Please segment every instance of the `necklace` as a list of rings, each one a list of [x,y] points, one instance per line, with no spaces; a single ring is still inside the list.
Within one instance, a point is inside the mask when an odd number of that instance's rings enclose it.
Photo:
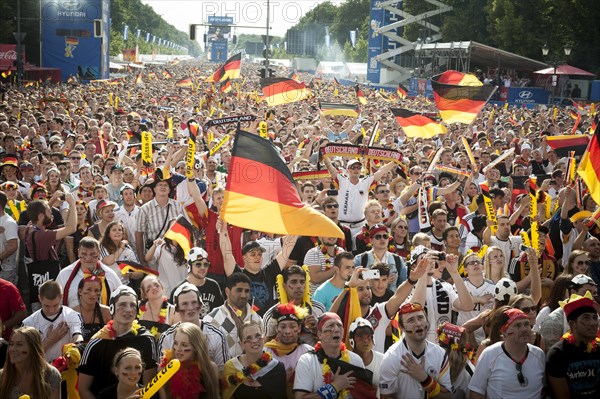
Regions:
[[[332,264],[332,256],[328,254],[327,247],[323,244],[322,243],[319,247],[321,252],[323,255],[325,259],[325,270],[329,270],[331,268]],[[334,244],[334,256],[338,254],[341,250],[338,246]]]
[[[588,342],[585,348],[585,352],[590,353],[595,352],[597,351],[599,346],[600,346],[600,337],[598,336],[592,340]],[[571,331],[569,331],[562,336],[561,339],[569,343],[570,344],[575,346],[576,344],[575,338]]]
[[[260,370],[268,364],[272,359],[272,355],[268,352],[263,352],[260,358],[254,363],[242,368],[242,370],[235,373],[229,376],[228,379],[229,384],[236,386],[246,381],[251,382],[255,381],[254,376]]]
[[[331,384],[334,378],[334,374],[331,369],[331,368],[327,362],[327,357],[321,345],[321,342],[318,342],[314,348],[314,352],[322,365],[322,370],[323,380],[325,384]],[[347,363],[350,363],[350,357],[344,343],[340,343],[341,360]],[[347,397],[349,393],[348,389],[340,391],[337,397],[343,399]]]

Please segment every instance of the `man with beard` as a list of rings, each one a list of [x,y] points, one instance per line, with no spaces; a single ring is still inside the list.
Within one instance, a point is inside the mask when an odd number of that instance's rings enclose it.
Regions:
[[[92,339],[86,347],[81,357],[81,361],[78,369],[79,373],[78,388],[81,399],[94,399],[101,390],[118,382],[116,376],[111,372],[114,356],[123,349],[131,347],[140,351],[145,367],[141,383],[146,384],[155,376],[158,358],[154,336],[136,321],[138,310],[138,297],[134,290],[126,286],[121,286],[111,294],[110,303],[110,309],[113,320],[109,321]]]
[[[281,284],[278,278],[278,285],[277,289],[280,297],[280,302],[269,309],[263,316],[265,334],[268,339],[276,336],[278,329],[277,319],[275,314],[280,306],[285,305],[288,301],[296,306],[307,310],[307,314],[303,319],[302,327],[299,333],[301,341],[310,345],[314,345],[316,334],[316,319],[324,313],[325,309],[323,305],[315,300],[310,301],[310,295],[307,291],[307,274],[304,269],[296,265],[293,265],[282,271]]]
[[[276,334],[275,338],[265,343],[265,351],[270,352],[273,357],[283,363],[286,369],[288,393],[288,398],[293,398],[292,390],[294,381],[295,374],[294,370],[300,357],[313,349],[312,346],[300,342],[299,338],[305,319],[308,315],[308,311],[304,308],[295,305],[291,302],[284,304],[279,304],[275,306],[272,313],[272,317],[276,322]]]
[[[227,278],[225,291],[226,297],[225,303],[221,306],[212,310],[208,315],[203,318],[203,322],[210,323],[216,327],[221,329],[225,336],[230,359],[242,354],[242,349],[238,334],[238,326],[241,326],[244,322],[253,320],[262,323],[262,319],[252,308],[248,301],[250,294],[251,280],[245,273],[234,273]]]
[[[359,380],[372,380],[372,373],[365,370],[363,361],[358,355],[346,349],[343,343],[344,329],[340,317],[334,313],[327,312],[318,319],[318,335],[319,341],[315,346],[314,350],[301,356],[297,364],[294,385],[295,399],[324,398],[335,398],[339,396],[345,397],[350,392],[359,384]],[[324,373],[324,368],[329,370]],[[375,393],[373,389],[373,398]]]
[[[402,339],[394,344],[385,354],[381,366],[379,386],[382,399],[435,397],[442,399],[450,399],[452,395],[452,386],[450,378],[449,361],[445,351],[440,347],[426,339],[429,328],[426,312],[420,304],[411,302],[403,305],[399,310],[399,325],[403,335]]]
[[[569,333],[549,350],[547,358],[546,369],[548,381],[552,390],[554,398],[597,398],[600,393],[600,375],[597,368],[600,363],[600,351],[598,351],[598,320],[597,305],[593,299],[591,294],[588,290],[584,296],[573,294],[567,303],[562,303],[570,329]]]
[[[172,303],[175,303],[176,316],[181,320],[174,324],[162,334],[158,343],[158,353],[164,357],[165,351],[173,348],[174,339],[176,328],[182,323],[188,322],[197,325],[203,332],[207,341],[209,358],[218,366],[220,373],[223,369],[225,364],[229,359],[229,355],[225,338],[220,329],[200,319],[200,311],[203,307],[203,302],[199,292],[196,286],[187,281],[175,288]]]

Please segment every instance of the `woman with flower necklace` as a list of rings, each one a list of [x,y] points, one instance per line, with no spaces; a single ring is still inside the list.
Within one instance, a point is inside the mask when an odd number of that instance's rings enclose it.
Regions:
[[[365,369],[362,359],[356,354],[346,349],[343,343],[344,337],[344,328],[340,318],[336,313],[326,312],[319,319],[317,328],[319,341],[315,346],[315,350],[301,356],[297,365],[294,384],[295,399],[317,399],[356,398],[369,397],[361,395],[355,388],[366,383],[370,386],[371,381],[364,381],[372,378],[372,373]],[[346,364],[343,372],[338,365]],[[371,386],[372,398],[376,394]]]
[[[222,389],[221,395],[222,399],[244,399],[248,398],[257,399],[276,399],[285,396],[286,388],[286,372],[284,364],[273,358],[270,353],[264,351],[264,339],[261,324],[255,321],[246,321],[239,330],[239,337],[243,350],[243,354],[228,361],[225,365],[222,375],[221,383]]]
[[[141,281],[141,300],[139,308],[138,317],[140,324],[147,328],[157,340],[162,332],[166,331],[170,327],[171,321],[175,313],[175,309],[173,305],[169,304],[162,284],[156,276],[152,275],[148,275]]]
[[[178,359],[181,363],[180,369],[175,374],[160,391],[160,399],[219,399],[218,378],[218,366],[210,360],[208,353],[208,345],[206,339],[200,327],[191,323],[182,323],[177,326],[174,335],[173,350],[167,350],[160,366],[165,367],[171,359]]]
[[[102,328],[106,322],[112,319],[108,306],[102,305],[99,302],[102,290],[102,282],[97,276],[93,275],[81,280],[78,285],[78,294],[79,304],[72,309],[80,313],[82,318],[82,333],[85,343],[89,342],[92,336]]]

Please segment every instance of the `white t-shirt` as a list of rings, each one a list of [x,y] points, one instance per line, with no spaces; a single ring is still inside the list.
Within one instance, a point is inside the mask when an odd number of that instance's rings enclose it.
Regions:
[[[390,347],[384,355],[381,367],[379,382],[380,393],[392,396],[397,399],[418,398],[424,398],[425,393],[422,388],[420,383],[411,377],[405,372],[401,362],[404,354],[410,354],[418,364],[421,360],[421,357],[417,358],[408,347],[404,338]],[[428,375],[435,379],[445,388],[452,392],[452,384],[450,378],[450,370],[449,361],[445,351],[440,347],[427,340],[424,355],[425,359],[425,369]]]
[[[115,221],[120,221],[126,229],[127,233],[127,239],[131,248],[136,248],[136,239],[135,235],[136,231],[136,221],[137,215],[139,211],[137,204],[131,212],[127,211],[123,205],[117,210],[115,212]]]
[[[317,389],[325,384],[323,380],[322,366],[318,360],[317,355],[313,353],[307,353],[302,355],[298,361],[296,368],[293,391],[316,392]],[[363,361],[358,355],[350,351],[348,351],[350,358],[350,364],[360,367],[365,368]],[[351,398],[350,394],[347,398]]]
[[[369,312],[366,318],[371,324],[374,330],[374,337],[373,335],[374,345],[373,350],[378,351],[382,353],[385,352],[385,348],[386,330],[391,321],[391,320],[387,315],[385,306],[387,302],[382,302],[370,307]]]
[[[6,250],[8,242],[13,239],[17,239],[17,250],[12,254],[6,258],[2,260],[2,265],[1,263],[2,270],[8,271],[9,270],[14,270],[16,267],[16,260],[18,253],[18,229],[16,221],[10,216],[6,214],[0,217],[0,227],[4,227],[4,232],[0,236],[0,253]]]
[[[23,325],[35,328],[40,332],[42,340],[46,339],[48,330],[52,325],[54,329],[62,322],[66,322],[69,327],[69,332],[60,340],[45,351],[45,357],[47,361],[51,362],[62,355],[62,348],[64,344],[73,342],[74,335],[78,334],[82,334],[82,319],[80,314],[65,306],[61,306],[61,309],[58,314],[50,318],[46,317],[41,310],[35,312],[23,321]]]
[[[83,270],[80,268],[71,283],[68,292],[64,294],[68,296],[68,306],[72,308],[79,305],[78,292],[78,284],[84,277]],[[105,278],[108,283],[111,293],[122,284],[119,277],[110,267],[100,263],[100,267],[105,271]],[[74,268],[78,260],[60,271],[56,279],[57,282],[62,286],[63,291]],[[109,292],[107,296],[111,296]]]
[[[337,176],[337,180],[339,184],[338,194],[339,212],[339,220],[342,222],[357,222],[364,219],[364,208],[368,199],[369,189],[374,179],[374,175],[371,175],[365,178],[359,180],[359,183],[355,185],[351,183],[349,179],[345,176],[338,174]]]
[[[172,292],[175,287],[185,280],[188,274],[187,269],[187,265],[178,265],[175,261],[173,256],[170,251],[166,249],[166,244],[161,244],[156,249],[154,253],[153,262],[156,262],[158,265],[157,269],[159,273],[160,280],[164,287],[166,292]]]
[[[458,298],[458,295],[454,289],[450,284],[440,280],[432,279],[432,285],[428,285],[426,289],[426,305],[429,328],[427,335],[427,339],[432,342],[437,342],[437,335],[436,331],[439,324],[452,321],[452,311],[454,303]],[[410,302],[414,293],[414,289],[412,294],[406,299],[404,303]]]
[[[522,366],[522,373],[527,383],[524,387],[518,382],[516,364],[503,349],[503,342],[498,342],[488,347],[482,352],[469,385],[469,390],[484,395],[489,399],[530,398],[540,398],[544,382],[545,365],[546,361],[544,352],[539,348],[527,343],[529,351],[526,359]]]
[[[373,357],[370,364],[364,367],[369,370],[373,373],[373,385],[377,390],[377,398],[381,397],[380,396],[379,391],[379,382],[381,366],[384,356],[384,354],[375,350],[372,350]]]
[[[465,285],[472,297],[484,296],[486,294],[494,295],[495,291],[495,285],[492,281],[484,279],[482,286],[477,287],[471,283],[468,279],[464,279]],[[457,321],[457,325],[461,326],[469,320],[478,316],[484,309],[492,309],[494,302],[483,305],[478,303],[474,304],[474,307],[472,311],[462,311],[455,309],[458,313]],[[481,342],[485,337],[485,333],[482,327],[475,331],[475,337],[477,342]],[[456,290],[455,285],[454,288]]]
[[[513,257],[518,256],[519,252],[519,248],[522,244],[522,236],[509,236],[507,240],[504,241],[499,239],[495,236],[491,236],[491,245],[499,247],[502,251],[504,255],[505,263],[505,270],[508,270],[509,264]]]

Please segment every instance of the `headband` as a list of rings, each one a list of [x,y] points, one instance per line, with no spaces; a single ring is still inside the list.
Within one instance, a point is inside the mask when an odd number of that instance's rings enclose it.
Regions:
[[[321,331],[323,326],[327,321],[332,320],[336,320],[342,323],[340,316],[335,313],[329,312],[325,312],[324,314],[319,317],[317,327],[318,331]]]
[[[516,321],[520,319],[528,319],[527,315],[523,312],[521,310],[514,308],[512,308],[502,312],[510,318],[502,325],[502,326],[500,330],[501,333],[503,333]]]

